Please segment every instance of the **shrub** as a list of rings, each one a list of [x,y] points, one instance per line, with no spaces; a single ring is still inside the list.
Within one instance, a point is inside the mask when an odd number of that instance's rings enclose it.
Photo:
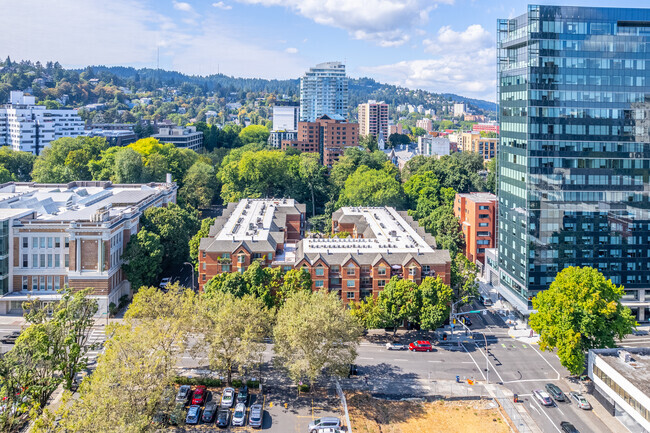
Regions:
[[[241,379],[234,379],[232,382],[232,386],[237,388],[242,386],[242,382],[243,383]]]
[[[118,308],[121,309],[125,307],[129,302],[129,296],[125,294],[126,295],[122,295],[119,299]]]
[[[249,387],[247,388],[255,389],[259,388],[260,384],[258,380],[248,380],[245,384]]]
[[[310,388],[308,384],[302,384],[297,386],[300,392],[309,392]]]
[[[191,385],[193,386],[198,385],[202,385],[210,387],[221,387],[222,383],[221,379],[216,378],[204,377],[197,377],[193,378],[182,376],[177,376],[174,381],[177,385]]]
[[[111,316],[115,316],[115,315],[118,311],[118,309],[116,305],[112,302],[109,305],[109,315]]]

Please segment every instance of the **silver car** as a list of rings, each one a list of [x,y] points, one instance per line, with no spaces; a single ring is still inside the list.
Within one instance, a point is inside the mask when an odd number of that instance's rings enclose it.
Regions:
[[[235,391],[232,387],[228,387],[224,389],[220,405],[223,408],[228,408],[232,407],[234,401],[235,395]]]
[[[232,417],[232,422],[230,423],[234,426],[244,426],[246,421],[246,405],[243,403],[238,403],[235,408],[235,410]]]
[[[189,385],[181,385],[176,396],[176,402],[181,403],[186,403],[189,399],[190,398],[191,386]]]
[[[337,429],[341,427],[341,422],[339,418],[333,417],[323,417],[313,420],[309,425],[308,429],[310,433],[318,433],[322,430],[326,428],[333,428]]]
[[[253,404],[250,408],[249,421],[249,425],[254,428],[261,428],[263,419],[263,408],[261,404]]]
[[[586,410],[588,410],[592,409],[591,405],[590,404],[583,395],[577,392],[571,392],[570,395],[573,400],[575,400],[579,408]]]
[[[386,343],[386,349],[389,350],[407,350],[407,346],[403,344],[394,342],[390,342]]]

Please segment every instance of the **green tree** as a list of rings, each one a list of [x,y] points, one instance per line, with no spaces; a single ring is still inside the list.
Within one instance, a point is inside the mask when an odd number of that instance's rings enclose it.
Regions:
[[[361,166],[351,175],[347,179],[341,192],[337,203],[337,207],[350,206],[391,206],[399,208],[403,205],[403,192],[399,181],[397,178],[396,170],[392,164],[388,163],[380,170],[371,169],[365,166]]]
[[[450,280],[456,299],[469,301],[471,297],[477,297],[479,293],[478,290],[478,279],[477,281],[478,270],[476,264],[468,260],[463,253],[457,253],[454,257],[451,265]]]
[[[143,226],[146,230],[159,236],[163,249],[163,267],[174,265],[180,265],[184,262],[189,259],[189,241],[192,235],[198,231],[199,226],[197,212],[192,212],[184,209],[175,204],[171,204],[166,207],[153,207],[146,210],[141,220]]]
[[[276,289],[275,301],[278,306],[282,305],[286,300],[294,294],[300,292],[311,292],[312,288],[312,281],[310,273],[302,269],[291,269],[284,274],[282,283],[279,288]]]
[[[378,144],[377,139],[374,135],[370,134],[360,137],[358,145],[371,152],[378,151]]]
[[[145,229],[141,229],[137,234],[130,239],[123,255],[124,262],[122,266],[127,278],[135,291],[144,286],[148,286],[155,283],[162,270],[162,266],[164,249],[159,236],[155,233],[150,232]]]
[[[208,356],[211,368],[226,373],[228,385],[232,383],[232,374],[237,370],[241,375],[246,371],[251,371],[261,363],[264,349],[263,338],[268,335],[270,328],[270,316],[262,300],[254,296],[248,295],[237,297],[226,293],[219,296],[209,296],[204,298],[201,313],[202,319],[200,329],[204,336],[208,349]]]
[[[452,289],[442,281],[439,275],[435,278],[431,277],[426,277],[419,286],[421,301],[422,301],[421,308],[419,315],[419,322],[422,329],[431,330],[436,329],[441,326],[449,315],[449,311],[452,299]]]
[[[548,290],[541,291],[533,299],[533,308],[537,312],[530,315],[529,324],[540,336],[540,349],[545,350],[557,349],[560,362],[574,375],[581,374],[585,367],[585,354],[590,349],[616,347],[616,339],[620,340],[631,333],[636,324],[630,309],[622,305],[620,301],[625,292],[623,286],[617,286],[605,277],[596,269],[588,267],[568,267],[558,273]]]
[[[119,150],[114,157],[114,181],[119,184],[138,183],[142,181],[143,173],[143,161],[141,155],[133,149],[127,147]]]
[[[25,182],[31,181],[31,173],[37,156],[30,152],[14,151],[9,146],[5,146],[0,148],[0,166],[6,168],[16,181]]]
[[[401,134],[393,133],[395,134],[390,134],[388,141],[389,144],[391,148],[397,148],[401,145],[410,144],[411,140],[407,134]]]
[[[264,126],[258,125],[249,125],[242,129],[239,135],[239,139],[242,144],[255,143],[262,143],[266,144],[268,140],[270,133],[268,129]]]
[[[419,222],[428,232],[433,234],[436,240],[437,247],[449,250],[451,257],[455,257],[457,253],[464,250],[465,240],[458,218],[455,217],[451,206],[441,206],[434,209],[431,214],[421,218]]]
[[[414,127],[412,130],[412,135],[415,137],[423,136],[427,134],[427,132],[424,128],[418,127]]]
[[[362,331],[357,321],[344,306],[336,293],[298,291],[289,297],[278,311],[276,323],[273,331],[275,344],[274,349],[278,363],[288,371],[290,377],[296,382],[306,379],[312,386],[324,370],[336,374],[345,374],[357,355],[358,341]]]
[[[379,294],[377,301],[382,312],[384,322],[395,329],[400,326],[406,321],[413,322],[417,322],[422,303],[420,294],[416,283],[409,280],[393,277]]]
[[[496,178],[497,174],[498,166],[497,158],[496,157],[489,160],[487,164],[488,174],[486,181],[486,187],[487,191],[492,192],[490,193],[496,194]]]
[[[204,162],[198,161],[187,172],[183,181],[183,186],[179,192],[179,198],[187,204],[195,208],[208,208],[212,203],[216,194],[219,185],[217,180],[215,171],[213,166],[209,165]]]
[[[214,275],[204,286],[204,295],[206,299],[213,298],[219,298],[225,294],[230,294],[236,297],[241,297],[250,294],[249,286],[243,275],[237,272],[225,273]]]
[[[100,137],[80,137],[65,137],[52,141],[35,160],[32,177],[35,182],[46,183],[65,183],[77,180],[91,180],[92,176],[89,166],[90,162],[99,158],[102,151],[108,147],[105,139]]]
[[[316,208],[317,196],[322,200],[326,186],[326,182],[327,168],[320,163],[319,156],[314,153],[307,153],[299,155],[299,175],[302,181],[308,185],[310,193],[310,199],[312,211],[312,216],[316,216]]]
[[[350,313],[365,329],[373,329],[381,327],[383,324],[383,318],[384,316],[381,308],[376,298],[370,296],[360,301],[349,303]]]
[[[201,221],[200,228],[196,234],[190,239],[189,244],[189,252],[191,261],[197,268],[194,270],[198,271],[198,258],[200,243],[200,239],[208,237],[210,228],[215,222],[216,218],[206,218]]]

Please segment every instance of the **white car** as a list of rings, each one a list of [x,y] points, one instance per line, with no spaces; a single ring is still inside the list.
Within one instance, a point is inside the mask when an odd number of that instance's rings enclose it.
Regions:
[[[232,417],[232,422],[230,423],[234,426],[243,426],[245,425],[246,417],[246,411],[247,413],[246,405],[243,403],[238,403],[235,408],[235,410]]]
[[[387,342],[389,343],[386,343],[386,349],[389,350],[406,350],[409,348],[405,345],[400,343],[391,342]]]
[[[234,401],[235,395],[235,391],[232,387],[228,387],[224,389],[220,405],[223,408],[228,408],[232,407]]]
[[[159,285],[160,288],[163,289],[165,288],[172,283],[172,278],[170,277],[166,277],[162,279]]]
[[[542,405],[547,406],[551,406],[553,405],[553,401],[550,395],[546,392],[542,390],[535,390],[534,389],[533,394],[539,401]]]
[[[570,392],[570,395],[573,400],[575,400],[579,408],[586,410],[588,410],[592,409],[591,405],[590,404],[583,395],[577,392]]]

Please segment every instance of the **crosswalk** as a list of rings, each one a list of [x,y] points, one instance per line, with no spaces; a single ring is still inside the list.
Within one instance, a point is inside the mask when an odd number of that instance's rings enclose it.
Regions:
[[[90,333],[87,344],[93,347],[86,355],[87,361],[87,365],[89,369],[94,369],[97,359],[104,349],[104,344],[106,340],[106,334],[104,326],[93,326]]]

